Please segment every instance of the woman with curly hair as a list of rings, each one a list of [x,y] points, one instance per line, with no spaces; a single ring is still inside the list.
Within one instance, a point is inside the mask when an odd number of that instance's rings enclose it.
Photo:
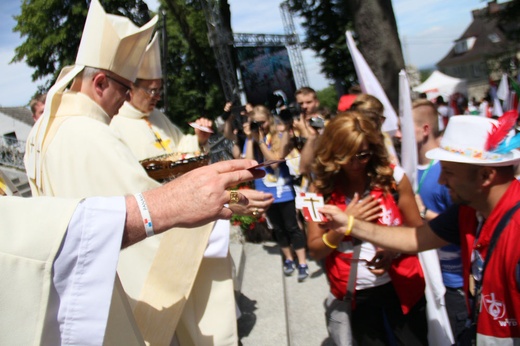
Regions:
[[[334,314],[338,300],[344,299],[351,270],[355,279],[351,284],[353,297],[351,321],[353,336],[358,345],[427,345],[427,327],[424,291],[425,286],[423,273],[416,255],[400,255],[379,249],[370,243],[359,241],[349,236],[321,229],[316,222],[308,224],[308,246],[311,256],[317,259],[325,259],[325,267],[330,286],[330,293],[326,302],[329,334],[339,345],[344,335],[338,335],[338,329],[334,322]],[[348,111],[337,115],[327,126],[317,145],[313,172],[314,176],[313,191],[323,194],[327,204],[334,204],[363,219],[386,225],[422,225],[410,182],[400,167],[394,167],[390,162],[380,131],[369,117],[359,111]]]

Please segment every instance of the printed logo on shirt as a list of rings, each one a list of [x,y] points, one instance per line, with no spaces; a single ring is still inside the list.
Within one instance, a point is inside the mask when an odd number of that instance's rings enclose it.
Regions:
[[[374,190],[369,193],[375,200],[379,200],[381,209],[381,213],[379,218],[377,222],[383,225],[396,226],[401,224],[401,216],[398,207],[391,194],[383,192],[382,190]]]
[[[392,208],[388,208],[384,203],[380,204],[381,210],[381,215],[379,219],[379,222],[384,225],[393,226],[397,226],[401,224],[401,222],[400,218],[395,216],[393,212]]]
[[[514,327],[518,326],[518,323],[516,319],[515,318],[507,319],[507,318],[498,322],[501,327]]]
[[[506,312],[506,308],[504,303],[503,302],[496,299],[495,294],[496,293],[491,293],[488,295],[483,295],[482,298],[482,303],[484,306],[486,310],[493,318],[495,320],[499,319],[505,316]]]

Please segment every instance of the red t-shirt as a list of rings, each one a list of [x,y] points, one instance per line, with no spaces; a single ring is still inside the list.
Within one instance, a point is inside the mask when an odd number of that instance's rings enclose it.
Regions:
[[[482,305],[478,318],[477,332],[479,337],[510,338],[517,338],[515,342],[520,342],[520,328],[519,324],[520,310],[520,211],[517,211],[512,217],[498,240],[490,260],[487,264],[482,284]],[[448,241],[454,241],[454,233],[458,232],[460,236],[461,253],[463,264],[466,293],[468,291],[471,266],[471,255],[474,248],[478,248],[483,258],[487,259],[487,250],[493,233],[502,216],[520,200],[520,182],[514,180],[484,223],[480,232],[479,240],[475,244],[475,233],[478,225],[475,209],[465,206],[458,207],[458,213],[449,210],[430,222],[431,229],[439,236]]]

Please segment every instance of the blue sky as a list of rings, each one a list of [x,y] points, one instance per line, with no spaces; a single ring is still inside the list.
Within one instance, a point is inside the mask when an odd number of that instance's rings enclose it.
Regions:
[[[477,0],[392,0],[393,4],[406,62],[422,68],[433,65],[443,57],[450,49],[453,41],[459,37],[471,22],[471,10],[486,7],[486,1]],[[15,22],[12,16],[20,12],[21,0],[1,0],[0,5],[0,77],[0,106],[4,107],[25,105],[42,81],[33,82],[31,76],[33,70],[23,63],[9,64],[14,54],[14,50],[22,41],[18,34],[12,32]],[[283,26],[279,8],[280,0],[228,0],[231,6],[233,31],[244,33],[261,33],[284,34]],[[329,82],[320,73],[319,61],[311,51],[304,51],[303,56],[310,86],[318,90],[327,86]],[[157,0],[145,0],[151,9],[157,9]],[[297,26],[300,20],[295,18]],[[298,30],[303,36],[303,31]]]

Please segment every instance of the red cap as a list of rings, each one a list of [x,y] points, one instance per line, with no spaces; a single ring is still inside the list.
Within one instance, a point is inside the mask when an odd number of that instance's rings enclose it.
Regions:
[[[339,111],[345,111],[349,109],[351,107],[358,95],[356,94],[345,94],[340,97],[337,109]]]

